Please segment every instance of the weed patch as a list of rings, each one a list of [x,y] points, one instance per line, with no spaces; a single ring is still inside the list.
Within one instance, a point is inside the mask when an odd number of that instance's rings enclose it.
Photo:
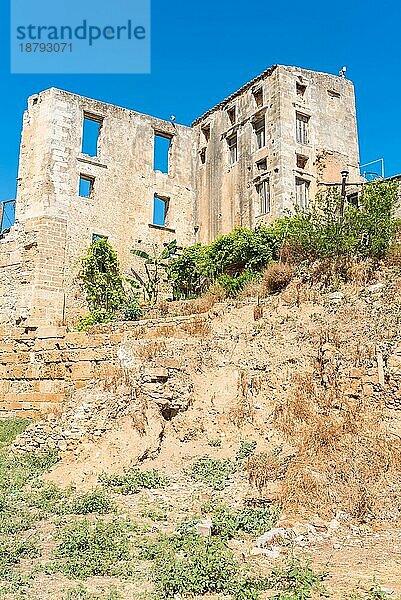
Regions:
[[[211,593],[231,594],[234,600],[257,598],[260,585],[258,580],[249,577],[243,572],[231,551],[221,538],[202,538],[196,535],[187,534],[160,538],[156,541],[143,547],[139,557],[153,562],[152,574],[157,591],[162,598],[169,598],[176,595],[189,596]]]
[[[85,579],[91,576],[103,575],[118,576],[127,576],[130,567],[131,555],[129,539],[130,523],[115,520],[108,522],[97,520],[91,523],[86,519],[79,519],[63,527],[57,532],[56,539],[60,542],[55,552],[55,561],[49,567],[50,571],[60,571],[70,578]]]
[[[162,488],[166,486],[168,482],[168,479],[155,470],[147,471],[142,471],[136,468],[132,468],[123,475],[113,475],[111,476],[104,474],[99,477],[99,482],[106,487],[110,488],[114,491],[124,494],[132,494],[137,493],[142,489]]]

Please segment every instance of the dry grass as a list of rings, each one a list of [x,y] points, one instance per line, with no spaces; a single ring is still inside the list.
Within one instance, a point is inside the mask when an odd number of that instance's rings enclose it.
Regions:
[[[292,389],[286,400],[277,406],[274,413],[275,425],[294,448],[294,454],[287,463],[281,463],[274,457],[265,457],[251,463],[250,480],[260,488],[273,480],[283,478],[279,500],[285,512],[306,516],[317,513],[330,519],[338,510],[344,511],[359,522],[374,518],[390,519],[395,510],[399,508],[399,498],[401,471],[401,440],[389,434],[384,423],[384,409],[379,402],[363,398],[357,400],[341,395],[334,385],[325,387],[308,375],[294,378]]]
[[[257,297],[261,298],[265,298],[271,294],[282,291],[290,282],[293,279],[295,270],[294,266],[288,263],[278,262],[271,262],[263,272],[261,279],[251,281],[245,285],[240,295],[241,298]]]
[[[377,270],[377,265],[370,259],[359,259],[355,257],[338,257],[334,259],[331,258],[318,260],[310,265],[304,275],[304,279],[312,284],[319,284],[326,288],[329,287],[335,287],[342,283],[351,283],[357,287],[362,287],[366,285],[371,281],[375,271]]]
[[[144,360],[148,360],[160,354],[165,351],[166,345],[164,341],[155,341],[146,341],[140,345],[135,347],[135,352],[136,356]]]
[[[275,262],[271,262],[263,272],[262,278],[260,282],[260,296],[265,297],[270,294],[278,292],[284,289],[291,281],[294,275],[294,268],[290,263]]]

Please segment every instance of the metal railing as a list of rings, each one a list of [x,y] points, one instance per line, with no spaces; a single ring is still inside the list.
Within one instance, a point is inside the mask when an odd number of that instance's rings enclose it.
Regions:
[[[15,199],[0,202],[0,234],[7,230],[14,225],[15,219]]]

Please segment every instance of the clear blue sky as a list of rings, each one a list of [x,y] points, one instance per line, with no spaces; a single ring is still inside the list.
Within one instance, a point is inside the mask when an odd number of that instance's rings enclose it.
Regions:
[[[1,50],[0,55],[0,113],[1,125],[0,148],[0,200],[14,197],[22,113],[29,95],[53,86],[168,119],[174,113],[179,123],[187,124],[250,79],[272,64],[280,63],[335,73],[345,64],[348,68],[347,74],[356,87],[361,155],[362,162],[385,156],[387,176],[401,172],[401,118],[400,35],[401,7],[396,0],[375,4],[359,0],[325,2],[313,0],[309,2],[258,0],[251,2],[236,0],[202,0],[196,3],[189,0],[152,0],[152,75],[9,75],[8,27],[9,17],[5,0],[0,9]]]

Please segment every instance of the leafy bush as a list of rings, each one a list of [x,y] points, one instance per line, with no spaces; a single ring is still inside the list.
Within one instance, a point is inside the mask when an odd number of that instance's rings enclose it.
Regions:
[[[56,561],[49,566],[49,571],[60,571],[68,577],[82,579],[92,576],[101,575],[126,575],[131,557],[129,538],[129,523],[117,521],[106,522],[99,520],[91,523],[86,519],[75,521],[61,528],[56,534],[56,538],[60,543],[55,552]]]
[[[304,560],[298,557],[290,557],[283,565],[275,566],[272,571],[269,578],[269,587],[280,592],[280,594],[276,596],[277,600],[306,600],[312,598],[314,592],[326,594],[322,582],[325,577],[325,573],[315,573],[312,569],[308,560]]]
[[[273,225],[274,236],[281,244],[281,254],[289,254],[290,258],[297,261],[340,257],[345,256],[364,256],[378,259],[383,257],[389,249],[397,226],[394,216],[398,187],[395,182],[373,182],[363,187],[358,207],[344,202],[338,191],[334,189],[317,197],[316,202],[306,210],[295,209],[295,214],[276,221]]]
[[[81,260],[81,265],[78,277],[82,284],[85,292],[90,311],[104,311],[105,314],[112,314],[118,310],[124,303],[126,299],[124,288],[124,279],[121,273],[119,264],[116,252],[105,238],[100,238],[92,243]]]
[[[248,578],[241,570],[231,551],[221,538],[203,538],[196,535],[187,534],[162,537],[155,542],[144,546],[141,551],[140,558],[153,561],[152,575],[158,591],[162,598],[169,598],[177,595],[188,596],[201,595],[209,593],[221,594],[231,594],[233,599],[258,598],[257,592],[259,585],[259,580]]]
[[[183,250],[181,256],[172,260],[166,270],[170,282],[173,288],[173,295],[175,299],[196,297],[206,291],[213,282],[217,282],[223,286],[229,296],[235,296],[241,291],[245,284],[257,276],[260,271],[277,255],[278,246],[275,231],[262,225],[254,231],[244,228],[237,228],[232,233],[221,236],[209,245],[197,244]]]
[[[229,477],[236,471],[236,465],[231,459],[214,459],[207,455],[206,455],[195,460],[192,466],[191,475],[193,479],[207,484],[216,490],[220,490],[227,486]]]
[[[103,490],[100,489],[96,489],[80,495],[73,500],[68,511],[78,515],[84,515],[92,513],[105,514],[112,512],[114,507],[113,503]]]
[[[99,479],[100,482],[107,487],[111,488],[115,491],[124,494],[132,494],[137,493],[144,488],[162,488],[166,486],[168,482],[168,479],[155,470],[147,471],[141,471],[136,468],[131,468],[123,475],[114,475],[110,476],[103,474]]]

